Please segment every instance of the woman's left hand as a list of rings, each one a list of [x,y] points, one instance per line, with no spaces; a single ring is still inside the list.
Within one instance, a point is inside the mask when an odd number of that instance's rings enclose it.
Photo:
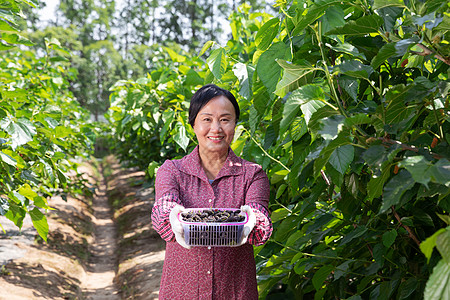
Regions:
[[[256,216],[251,207],[247,205],[243,205],[245,206],[241,206],[240,210],[246,212],[248,216],[248,220],[243,229],[242,236],[241,240],[240,245],[242,245],[246,243],[249,235],[250,233],[253,229],[256,223]]]

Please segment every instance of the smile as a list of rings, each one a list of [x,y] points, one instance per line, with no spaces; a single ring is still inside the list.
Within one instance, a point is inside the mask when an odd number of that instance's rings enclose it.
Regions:
[[[223,139],[225,137],[208,137],[208,139],[215,141],[219,141]]]

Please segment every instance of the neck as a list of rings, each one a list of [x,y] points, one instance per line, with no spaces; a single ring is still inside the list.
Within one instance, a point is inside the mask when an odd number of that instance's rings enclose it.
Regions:
[[[221,153],[213,152],[213,153],[205,151],[199,148],[199,153],[201,164],[209,180],[210,179],[215,179],[222,168],[227,158],[228,154],[228,149],[225,153]]]

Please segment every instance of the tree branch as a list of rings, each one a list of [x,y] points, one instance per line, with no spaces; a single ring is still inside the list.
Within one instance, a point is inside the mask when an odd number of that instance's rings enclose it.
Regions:
[[[394,206],[391,206],[392,210],[395,217],[402,227],[409,233],[409,237],[420,247],[420,242],[412,231],[409,226],[406,225],[401,222],[401,218],[400,217],[395,210]]]
[[[415,152],[419,152],[419,148],[416,147],[411,145],[404,144],[399,141],[394,140],[384,137],[380,137],[376,139],[383,141],[383,143],[393,145],[400,145],[403,150],[407,150]],[[432,156],[436,159],[440,159],[443,158],[442,156],[431,152],[432,151],[429,151]]]
[[[424,45],[420,43],[417,44],[417,46],[423,50],[423,52],[411,51],[411,53],[417,55],[422,56],[426,56],[432,54],[434,54],[435,57],[443,62],[448,65],[450,65],[450,56],[449,58],[445,58],[441,56],[441,55],[430,49]]]

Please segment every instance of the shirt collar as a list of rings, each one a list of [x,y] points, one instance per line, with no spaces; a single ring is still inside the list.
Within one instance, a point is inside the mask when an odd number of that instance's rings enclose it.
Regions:
[[[187,155],[182,159],[180,171],[192,175],[196,176],[203,180],[208,181],[208,179],[200,163],[199,148],[197,145],[196,147],[191,153]],[[234,153],[231,148],[229,148],[228,155],[226,160],[216,179],[227,176],[233,176],[241,174],[243,171],[243,160]]]

